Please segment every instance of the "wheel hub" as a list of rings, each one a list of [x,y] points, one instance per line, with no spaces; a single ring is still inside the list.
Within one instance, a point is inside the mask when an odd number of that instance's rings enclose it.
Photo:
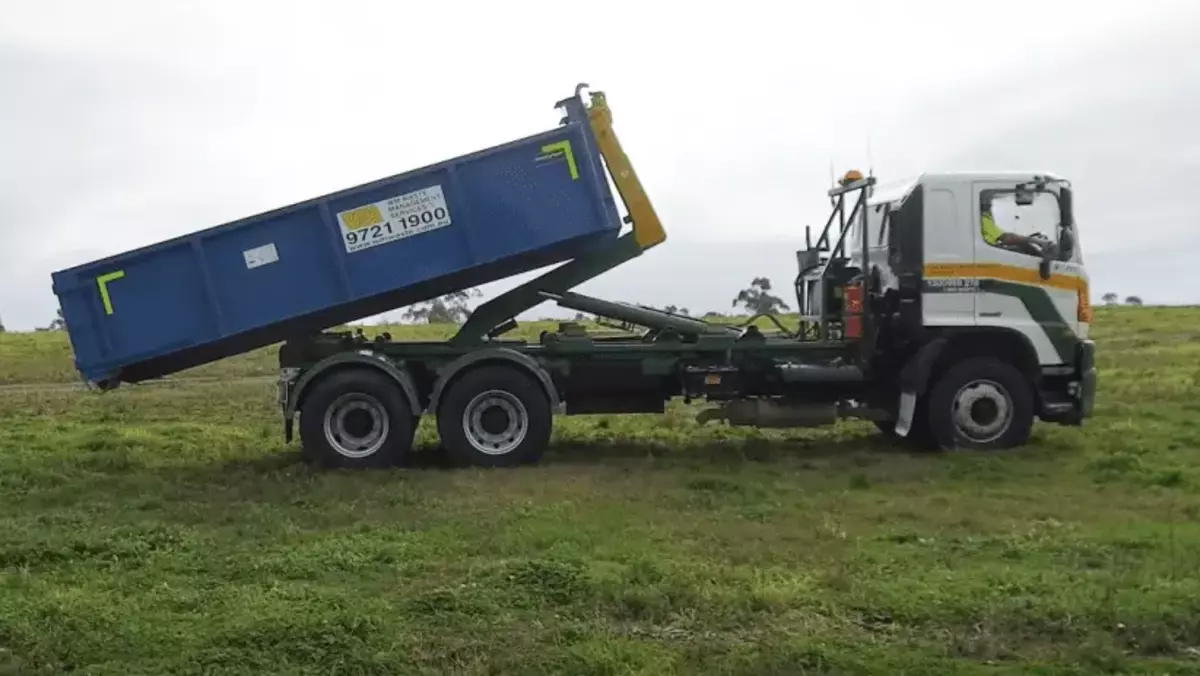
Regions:
[[[384,407],[375,397],[361,393],[347,393],[339,397],[326,411],[323,423],[324,433],[329,444],[339,454],[349,458],[361,458],[371,455],[379,450],[387,440],[390,429],[390,423]]]
[[[1005,433],[1011,424],[1013,416],[1013,403],[1006,390],[993,381],[977,380],[964,385],[955,396],[953,404],[953,419],[958,430],[973,441],[980,443],[985,443],[995,440]]]
[[[477,395],[469,402],[464,411],[462,422],[466,438],[473,448],[482,453],[490,455],[501,455],[511,452],[523,442],[528,431],[528,414],[524,405],[520,399],[509,393],[501,390],[490,390]]]

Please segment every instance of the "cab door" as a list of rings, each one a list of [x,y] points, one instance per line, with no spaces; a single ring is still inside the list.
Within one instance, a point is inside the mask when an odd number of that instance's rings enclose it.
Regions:
[[[976,297],[970,276],[975,257],[974,244],[977,228],[970,225],[963,227],[963,221],[970,218],[970,183],[950,184],[941,183],[924,186],[923,242],[922,295],[923,321],[926,326],[953,327],[967,327],[976,325]],[[911,223],[904,223],[910,227],[917,227]]]
[[[975,245],[975,276],[979,284],[975,305],[977,325],[1012,329],[1026,336],[1035,349],[1042,366],[1071,362],[1078,325],[1080,266],[1072,260],[1053,260],[1043,275],[1043,257],[1036,245],[1001,240],[988,242],[981,222],[986,212],[999,231],[1027,238],[1039,236],[1056,247],[1062,245],[1075,249],[1070,241],[1060,242],[1061,207],[1058,187],[1052,184],[1035,189],[1019,189],[1015,182],[975,182],[972,189]]]

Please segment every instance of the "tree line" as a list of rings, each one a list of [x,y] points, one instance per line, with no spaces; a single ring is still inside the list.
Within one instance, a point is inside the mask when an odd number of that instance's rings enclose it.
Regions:
[[[1103,294],[1102,301],[1107,305],[1114,305],[1118,304],[1119,295],[1116,293],[1111,292]],[[1124,301],[1125,305],[1137,306],[1141,306],[1144,304],[1141,298],[1135,295],[1131,295],[1126,297]]]
[[[405,320],[414,323],[441,324],[455,324],[464,322],[472,311],[469,305],[470,300],[483,296],[476,288],[447,294],[426,302],[416,304],[406,309],[402,315]],[[755,277],[747,288],[743,289],[733,298],[731,307],[739,308],[749,315],[775,314],[790,310],[789,305],[780,297],[772,293],[772,284],[767,277]],[[46,327],[37,330],[59,331],[66,329],[60,307],[54,319]],[[660,309],[673,314],[690,315],[689,308],[670,305]],[[1117,293],[1109,292],[1101,296],[1105,305],[1117,305],[1120,297]],[[1131,295],[1124,298],[1124,305],[1137,306],[1145,305],[1140,296]],[[721,316],[716,311],[704,312],[705,317]],[[2,319],[0,319],[0,333],[5,331]],[[583,319],[580,314],[575,319]]]
[[[469,304],[469,300],[482,296],[478,290],[473,289],[469,291],[459,291],[411,306],[404,311],[403,318],[409,322],[434,324],[445,323],[455,324],[465,322],[472,310]],[[732,307],[741,307],[743,311],[751,315],[780,313],[790,309],[789,305],[780,297],[772,293],[771,281],[765,277],[755,277],[749,286],[741,291],[733,298]],[[690,316],[692,312],[688,308],[675,305],[668,305],[659,309],[669,313]],[[704,312],[705,317],[721,316],[717,311]],[[575,318],[579,320],[585,319],[580,312]]]

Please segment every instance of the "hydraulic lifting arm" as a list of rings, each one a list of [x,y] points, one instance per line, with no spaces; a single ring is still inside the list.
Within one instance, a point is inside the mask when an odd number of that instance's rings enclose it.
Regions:
[[[511,325],[512,318],[554,296],[560,296],[575,287],[640,255],[644,251],[665,241],[666,236],[660,220],[618,139],[612,125],[612,113],[602,92],[590,92],[591,105],[586,107],[579,92],[587,85],[577,86],[575,96],[558,103],[568,110],[568,120],[585,112],[600,154],[611,176],[628,214],[626,221],[631,223],[632,230],[619,238],[613,245],[576,258],[479,306],[450,342],[459,345],[479,342],[502,331],[504,325]]]
[[[640,250],[646,250],[665,241],[666,236],[660,220],[649,199],[629,159],[623,150],[612,126],[612,114],[603,92],[593,92],[591,96],[591,105],[588,111],[589,122],[597,142],[599,151],[606,164],[624,204],[633,227],[632,234]]]

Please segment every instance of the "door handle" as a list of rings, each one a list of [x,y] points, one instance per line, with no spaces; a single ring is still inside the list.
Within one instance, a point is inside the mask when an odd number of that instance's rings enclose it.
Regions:
[[[980,315],[982,317],[1000,317],[1003,313],[998,311],[994,311],[992,312],[981,312]]]

